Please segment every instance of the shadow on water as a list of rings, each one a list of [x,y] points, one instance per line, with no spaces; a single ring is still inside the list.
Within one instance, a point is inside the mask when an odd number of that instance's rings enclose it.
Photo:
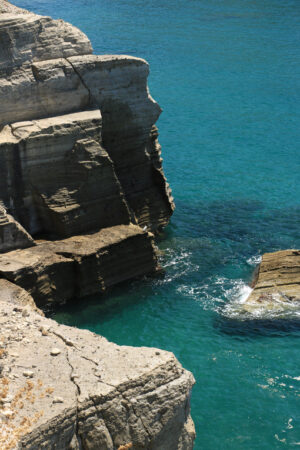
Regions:
[[[250,319],[242,320],[226,318],[219,316],[214,321],[214,328],[221,333],[228,335],[247,338],[248,337],[280,337],[290,335],[300,338],[300,319]]]
[[[206,204],[201,201],[193,201],[193,203],[177,201],[177,207],[180,211],[181,218],[177,220],[176,214],[174,219],[177,234],[188,234],[194,236],[207,236],[213,239],[220,240],[227,239],[237,244],[243,244],[246,248],[250,246],[254,251],[265,247],[277,249],[284,245],[290,248],[298,242],[300,246],[299,224],[300,216],[300,206],[298,205],[285,208],[269,209],[262,201],[242,198],[238,199],[215,201]]]
[[[117,316],[122,316],[123,311],[134,307],[144,301],[153,294],[153,281],[158,280],[163,277],[163,273],[146,276],[132,280],[123,282],[115,286],[109,288],[104,292],[99,293],[81,298],[74,298],[66,303],[61,305],[57,305],[52,310],[46,311],[46,316],[52,318],[61,323],[67,325],[81,327],[83,323],[86,328],[87,322],[93,328],[98,324]]]

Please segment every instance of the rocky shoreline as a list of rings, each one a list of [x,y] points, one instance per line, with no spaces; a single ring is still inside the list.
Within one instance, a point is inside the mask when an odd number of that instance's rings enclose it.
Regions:
[[[148,64],[142,59],[121,55],[93,55],[90,41],[80,30],[62,21],[40,16],[3,2],[0,6],[0,351],[0,446],[3,450],[16,448],[33,449],[138,449],[185,450],[192,449],[195,436],[189,401],[194,378],[191,373],[183,369],[172,353],[146,348],[120,347],[90,332],[61,325],[46,317],[38,307],[45,310],[73,298],[103,292],[106,288],[135,277],[157,272],[159,268],[153,236],[166,225],[174,209],[172,195],[163,173],[158,133],[155,123],[162,109],[150,96],[147,85]]]

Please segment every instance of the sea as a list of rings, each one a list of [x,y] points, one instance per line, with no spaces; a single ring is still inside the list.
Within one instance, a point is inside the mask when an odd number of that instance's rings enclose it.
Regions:
[[[164,275],[159,278],[147,277],[117,286],[102,296],[98,295],[67,305],[52,316],[59,322],[92,330],[121,345],[158,347],[173,352],[185,368],[193,372],[196,380],[191,399],[191,409],[197,432],[195,450],[268,450],[300,448],[300,311],[288,317],[259,316],[244,317],[238,311],[251,290],[249,284],[263,252],[300,247],[300,0],[15,0],[16,5],[68,21],[82,29],[91,40],[96,54],[127,54],[144,58],[150,63],[149,87],[152,95],[164,110],[158,122],[166,175],[173,191],[177,208],[170,223],[158,240]]]

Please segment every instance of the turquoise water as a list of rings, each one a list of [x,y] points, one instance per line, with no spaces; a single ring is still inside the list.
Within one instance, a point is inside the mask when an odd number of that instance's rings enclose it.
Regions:
[[[192,413],[198,433],[195,449],[214,450],[262,450],[296,448],[300,445],[300,368],[299,364],[300,328],[297,320],[281,321],[273,319],[247,322],[224,316],[224,307],[233,301],[239,301],[247,291],[247,284],[262,252],[300,246],[300,151],[300,55],[300,0],[168,0],[162,1],[116,0],[17,0],[18,5],[70,21],[88,33],[96,53],[125,53],[146,58],[151,66],[150,87],[152,95],[165,109],[158,123],[163,150],[165,171],[173,189],[177,209],[159,244],[163,252],[164,278],[156,279],[147,278],[117,287],[103,297],[88,299],[58,312],[55,317],[62,322],[93,330],[120,344],[155,346],[173,351],[185,367],[193,372],[197,382],[192,393]]]

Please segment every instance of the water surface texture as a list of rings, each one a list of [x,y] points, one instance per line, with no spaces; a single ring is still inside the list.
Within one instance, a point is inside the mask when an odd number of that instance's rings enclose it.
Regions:
[[[165,171],[173,189],[177,209],[159,245],[163,251],[162,262],[166,272],[164,278],[134,281],[114,289],[104,297],[95,297],[63,309],[55,315],[57,321],[90,329],[121,345],[154,346],[173,351],[185,367],[193,372],[197,381],[192,394],[192,413],[198,433],[195,450],[261,450],[298,448],[300,444],[300,326],[296,315],[294,320],[239,321],[235,316],[225,317],[223,313],[228,302],[241,301],[248,292],[247,284],[262,252],[300,246],[300,151],[300,55],[300,0],[151,0],[147,2],[140,0],[16,0],[19,6],[69,21],[81,28],[90,38],[96,53],[124,53],[146,58],[152,67],[149,82],[152,95],[165,110],[158,122],[163,150]]]

